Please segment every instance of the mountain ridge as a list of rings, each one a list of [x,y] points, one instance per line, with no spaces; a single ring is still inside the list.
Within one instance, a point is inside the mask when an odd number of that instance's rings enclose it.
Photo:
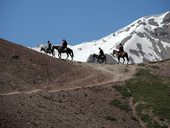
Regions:
[[[167,11],[167,12],[160,14],[149,16],[145,16],[140,18],[136,20],[130,24],[122,28],[117,31],[106,36],[98,40],[96,40],[89,42],[85,42],[72,46],[69,45],[70,48],[73,49],[75,57],[74,58],[75,61],[89,62],[90,61],[89,59],[93,53],[97,53],[98,55],[99,51],[98,49],[100,46],[109,57],[109,61],[106,63],[116,63],[117,59],[116,57],[111,55],[114,49],[117,49],[118,44],[120,43],[124,45],[124,47],[125,51],[129,54],[130,62],[131,64],[136,63],[140,63],[152,61],[156,61],[165,59],[170,58],[170,11]],[[40,51],[40,47],[36,48],[32,48],[35,50]],[[67,57],[63,53],[63,58]],[[56,54],[57,56],[57,50],[56,52],[55,50]]]

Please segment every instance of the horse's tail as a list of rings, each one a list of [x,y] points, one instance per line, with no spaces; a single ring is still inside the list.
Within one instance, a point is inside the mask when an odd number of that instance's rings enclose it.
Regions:
[[[73,50],[71,50],[71,57],[73,61],[74,55]]]

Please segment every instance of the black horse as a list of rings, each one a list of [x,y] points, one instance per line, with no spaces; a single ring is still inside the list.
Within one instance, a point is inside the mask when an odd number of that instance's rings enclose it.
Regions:
[[[61,53],[66,53],[67,54],[67,58],[66,58],[67,60],[70,54],[72,60],[73,60],[74,54],[72,49],[68,48],[68,47],[63,50],[64,49],[60,46],[53,46],[52,48],[54,52],[54,49],[57,49],[58,51],[58,57],[61,58]]]
[[[97,59],[97,63],[105,63],[106,65],[106,59],[107,61],[106,55],[104,55],[100,56],[94,53],[93,53],[92,57]],[[100,62],[100,60],[101,60],[101,61]]]
[[[127,65],[129,61],[128,53],[126,52],[120,52],[120,54],[117,50],[113,50],[113,57],[115,53],[118,59],[118,65],[120,62],[120,58],[123,58],[123,65],[125,61],[125,57],[127,60]]]
[[[42,46],[40,50],[41,51],[43,51],[48,54],[52,54],[53,56],[54,57],[55,57],[55,53],[53,49],[48,49],[48,47],[46,46]]]

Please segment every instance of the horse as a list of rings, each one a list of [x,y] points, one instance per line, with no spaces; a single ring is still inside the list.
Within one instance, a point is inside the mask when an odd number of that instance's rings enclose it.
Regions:
[[[125,57],[127,60],[127,65],[129,61],[128,53],[127,52],[123,52],[119,53],[117,50],[113,50],[113,51],[112,55],[113,53],[113,57],[115,53],[118,59],[118,65],[120,62],[120,58],[123,58],[123,65],[125,61]]]
[[[94,53],[93,53],[92,57],[97,59],[97,61],[99,64],[101,59],[103,61],[100,63],[104,63],[104,61],[106,65],[106,59],[107,61],[106,55],[104,55],[100,56]]]
[[[66,58],[67,60],[70,54],[72,61],[74,56],[73,50],[67,47],[67,49],[66,47],[64,51],[62,48],[62,46],[53,46],[52,48],[54,51],[54,49],[58,50],[58,57],[61,58],[61,53],[66,53],[67,54],[67,58]]]
[[[55,57],[55,53],[53,49],[50,49],[50,50],[46,47],[48,46],[42,46],[40,50],[41,51],[43,51],[48,54],[52,54],[53,56],[54,57]]]

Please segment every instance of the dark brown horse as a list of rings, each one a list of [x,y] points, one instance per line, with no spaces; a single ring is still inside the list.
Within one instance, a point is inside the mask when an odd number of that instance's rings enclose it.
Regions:
[[[53,56],[54,57],[55,57],[55,53],[53,49],[50,49],[50,50],[46,47],[48,46],[44,46],[42,47],[41,47],[40,51],[43,51],[48,54],[52,54]]]
[[[60,46],[53,46],[52,48],[54,51],[54,49],[58,50],[58,57],[61,58],[61,53],[66,53],[67,54],[67,58],[66,58],[67,60],[70,54],[72,60],[73,60],[74,54],[73,55],[73,50],[67,47],[67,49],[66,47],[64,51],[63,48]]]
[[[100,56],[94,53],[93,54],[92,56],[97,59],[97,63],[104,63],[106,64],[106,59],[107,61],[106,55],[104,55]],[[100,61],[101,59],[101,62]]]
[[[127,59],[127,63],[128,65],[129,59],[127,52],[120,52],[120,54],[117,50],[113,50],[113,56],[116,55],[118,59],[118,65],[120,62],[120,58],[123,58],[123,65],[125,61],[125,57]]]

